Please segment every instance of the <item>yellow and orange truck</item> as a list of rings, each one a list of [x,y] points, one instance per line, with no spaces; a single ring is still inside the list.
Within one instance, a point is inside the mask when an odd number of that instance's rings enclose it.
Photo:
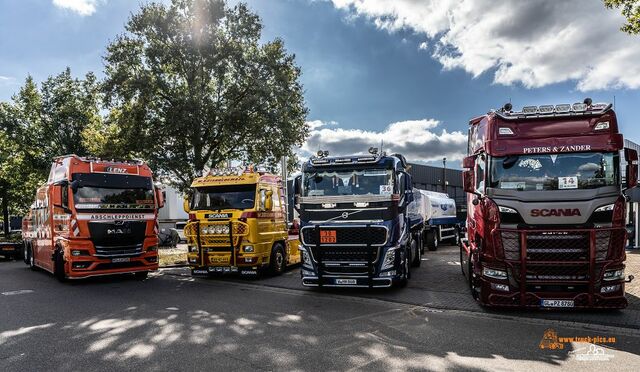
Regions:
[[[164,205],[163,191],[154,186],[151,169],[141,161],[106,161],[74,155],[66,155],[54,159],[47,182],[37,190],[35,200],[22,224],[25,262],[32,268],[40,268],[52,273],[60,280],[121,273],[134,273],[140,279],[146,278],[148,271],[158,270],[158,228],[157,221],[158,209]]]
[[[184,206],[185,211],[189,213],[189,221],[183,230],[188,246],[188,262],[194,275],[203,275],[233,273],[257,276],[266,272],[275,275],[281,274],[287,266],[300,263],[298,232],[295,224],[289,222],[286,198],[286,186],[279,176],[249,169],[236,169],[214,170],[207,175],[194,180]]]

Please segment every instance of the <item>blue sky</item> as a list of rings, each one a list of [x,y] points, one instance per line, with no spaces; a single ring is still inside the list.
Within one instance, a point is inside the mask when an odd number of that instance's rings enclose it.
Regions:
[[[578,102],[588,96],[597,101],[613,101],[614,95],[621,128],[626,138],[640,143],[640,130],[635,122],[640,93],[640,37],[625,36],[617,29],[622,21],[617,11],[606,11],[599,0],[562,2],[533,0],[524,9],[521,1],[503,9],[488,7],[489,13],[469,8],[468,3],[397,0],[248,0],[249,5],[263,18],[265,40],[281,37],[302,68],[310,121],[314,131],[301,151],[304,155],[321,147],[337,152],[359,151],[366,144],[376,145],[384,138],[386,148],[407,152],[408,158],[430,162],[445,155],[454,161],[462,156],[468,120],[510,100],[516,106]],[[130,13],[138,8],[140,2],[127,0],[0,0],[0,100],[9,100],[30,73],[38,82],[70,65],[75,76],[93,71],[102,76],[102,59],[107,43],[120,33]],[[481,8],[483,0],[472,3]]]

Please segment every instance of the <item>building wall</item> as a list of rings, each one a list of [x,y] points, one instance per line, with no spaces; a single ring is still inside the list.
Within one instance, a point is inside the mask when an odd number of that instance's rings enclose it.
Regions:
[[[415,188],[440,192],[446,192],[449,196],[455,200],[457,205],[466,205],[466,197],[462,183],[462,170],[452,169],[447,168],[446,170],[441,167],[437,167],[418,164],[410,164],[410,169],[407,171],[412,175]],[[445,181],[447,185],[443,187]]]

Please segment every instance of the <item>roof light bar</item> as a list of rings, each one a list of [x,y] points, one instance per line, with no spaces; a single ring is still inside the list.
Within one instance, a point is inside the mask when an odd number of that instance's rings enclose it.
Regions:
[[[572,111],[577,112],[582,112],[586,111],[587,107],[587,104],[583,103],[574,103],[572,106]]]
[[[552,105],[543,105],[538,107],[538,111],[542,114],[549,114],[554,112],[554,106]]]
[[[531,106],[524,106],[520,112],[516,111],[505,111],[504,108],[490,111],[505,119],[517,119],[527,117],[545,117],[558,115],[562,116],[573,115],[600,115],[612,108],[612,105],[607,103],[592,103],[592,99],[588,98],[582,103],[566,104]]]
[[[555,112],[558,113],[566,113],[570,112],[571,106],[570,104],[560,104],[555,106]]]

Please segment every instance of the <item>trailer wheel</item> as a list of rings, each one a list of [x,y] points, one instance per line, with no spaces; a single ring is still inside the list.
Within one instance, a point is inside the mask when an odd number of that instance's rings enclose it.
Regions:
[[[66,275],[64,265],[64,261],[63,252],[59,249],[58,249],[55,254],[54,269],[54,275],[59,281],[64,282],[65,282],[67,278]]]
[[[411,243],[412,260],[411,265],[413,267],[419,267],[421,264],[421,250],[419,246],[418,241],[417,239],[413,239]]]
[[[285,264],[285,256],[284,249],[281,243],[275,243],[272,248],[272,251],[269,264],[269,271],[271,275],[275,276],[280,275],[284,272]]]
[[[433,229],[427,231],[426,236],[426,240],[427,248],[431,251],[436,251],[438,248],[438,239],[436,231]]]

